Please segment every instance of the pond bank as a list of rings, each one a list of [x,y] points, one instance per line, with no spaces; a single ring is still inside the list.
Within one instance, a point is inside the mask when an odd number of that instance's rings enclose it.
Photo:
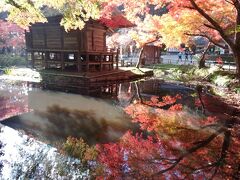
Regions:
[[[23,67],[10,67],[8,68],[4,68],[0,69],[0,79],[2,80],[19,81],[36,82],[38,82],[37,83],[41,81],[41,77],[39,73],[35,70],[29,68]]]
[[[162,79],[167,82],[180,83],[187,86],[191,85],[196,86],[200,86],[207,87],[210,93],[216,95],[223,101],[232,106],[236,108],[240,108],[240,83],[239,79],[235,78],[234,74],[230,72],[223,71],[222,69],[217,67],[209,68],[198,69],[197,67],[189,65],[180,65],[164,64],[160,64],[152,67],[154,71],[154,77],[157,78]]]
[[[38,71],[34,69],[23,67],[10,67],[8,68],[4,68],[0,69],[0,79],[11,80],[15,80],[33,82],[41,82],[42,80],[46,82],[53,80],[58,81],[59,77],[64,79],[65,77],[65,81],[71,81],[70,78],[71,78],[80,79],[78,80],[81,85],[83,79],[83,81],[95,82],[106,82],[115,81],[132,80],[140,78],[149,76],[153,76],[153,70],[148,68],[142,68],[138,69],[133,67],[121,67],[120,66],[118,70],[107,71],[101,72],[82,72],[78,73],[72,72],[66,72],[55,70],[42,70]]]

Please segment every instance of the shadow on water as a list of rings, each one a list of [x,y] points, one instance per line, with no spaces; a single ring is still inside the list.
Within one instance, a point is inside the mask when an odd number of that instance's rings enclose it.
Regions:
[[[67,136],[81,137],[91,144],[98,142],[102,143],[104,142],[115,141],[125,133],[129,129],[133,129],[134,126],[124,112],[119,108],[103,100],[71,94],[44,91],[38,90],[40,91],[29,92],[28,97],[28,102],[29,108],[33,109],[33,112],[5,120],[3,124],[13,127],[17,129],[22,129],[33,135],[38,137],[52,144],[66,140]]]

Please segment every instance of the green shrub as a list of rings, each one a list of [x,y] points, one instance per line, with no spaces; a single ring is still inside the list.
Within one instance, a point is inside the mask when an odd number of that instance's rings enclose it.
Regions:
[[[14,56],[9,54],[0,54],[0,67],[4,67],[19,66],[26,66],[27,63],[25,57],[18,56]]]
[[[212,73],[209,78],[210,82],[211,82],[217,85],[217,86],[228,87],[232,82],[235,78],[235,75],[230,73],[231,72],[223,71],[216,71]]]
[[[211,82],[212,82],[218,86],[227,87],[229,84],[230,86],[230,84],[232,80],[232,78],[228,76],[216,75],[215,75],[211,78]]]
[[[90,147],[87,143],[86,144],[82,138],[79,139],[71,137],[68,137],[66,142],[63,145],[63,151],[67,153],[67,154],[71,156],[79,159],[84,163],[85,163],[90,160],[95,160],[97,157],[98,153],[95,147]]]

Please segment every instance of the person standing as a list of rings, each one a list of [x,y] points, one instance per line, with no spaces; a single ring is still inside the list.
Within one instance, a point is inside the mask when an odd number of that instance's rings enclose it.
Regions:
[[[190,51],[190,62],[192,65],[193,61],[193,53],[194,52]]]
[[[178,61],[182,62],[182,53],[180,51],[178,54],[178,59],[177,64],[180,62]]]
[[[188,60],[189,51],[186,47],[185,52],[185,63],[184,64],[189,61]]]

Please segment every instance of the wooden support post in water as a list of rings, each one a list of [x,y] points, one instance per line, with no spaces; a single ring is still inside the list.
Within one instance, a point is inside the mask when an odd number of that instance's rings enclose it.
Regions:
[[[49,67],[49,62],[48,64],[49,56],[49,52],[46,52],[45,55],[45,61],[46,65],[45,63],[45,69],[48,69]]]
[[[110,54],[112,55],[109,55],[109,59],[111,60],[111,70],[115,69],[114,68],[114,54]]]
[[[29,67],[29,58],[28,57],[29,53],[30,52],[26,51],[25,58],[27,63],[27,67]]]
[[[35,62],[34,51],[31,51],[31,56],[32,64],[32,68],[35,68]]]
[[[64,53],[62,52],[60,53],[61,59],[61,69],[64,70],[65,69],[65,65],[64,62],[65,64],[64,59]]]
[[[118,69],[118,65],[119,57],[119,49],[117,49],[116,60],[116,69]]]

